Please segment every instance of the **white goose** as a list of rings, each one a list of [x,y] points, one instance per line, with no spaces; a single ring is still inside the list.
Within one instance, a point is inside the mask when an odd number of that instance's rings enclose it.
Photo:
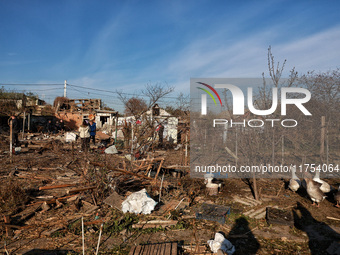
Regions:
[[[321,184],[320,189],[323,193],[328,193],[334,189],[331,186],[331,185],[324,181],[320,179],[320,171],[316,170],[315,175],[313,179],[313,181],[314,181]]]
[[[320,188],[321,186],[321,184],[311,179],[311,175],[309,173],[305,173],[304,178],[306,182],[307,188],[307,192],[313,203],[312,205],[315,205],[316,202],[316,206],[319,207],[319,203],[323,201],[326,197]]]
[[[301,181],[300,180],[296,175],[296,167],[294,166],[292,167],[290,167],[290,168],[292,175],[291,180],[290,178],[289,186],[288,186],[291,190],[295,192],[299,189],[301,185]]]

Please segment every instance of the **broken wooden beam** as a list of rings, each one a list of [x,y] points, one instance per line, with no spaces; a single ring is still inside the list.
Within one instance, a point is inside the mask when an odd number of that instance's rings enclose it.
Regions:
[[[59,201],[59,202],[67,200],[72,197],[77,196],[77,194],[73,194],[73,195],[66,196],[53,199],[45,201],[40,201],[33,203],[27,205],[27,206],[31,206],[39,204],[42,204],[46,202],[48,204],[53,204],[57,202],[55,201]]]
[[[70,187],[75,186],[80,184],[58,184],[60,185],[55,185],[47,186],[39,187],[39,190],[47,190],[61,188]]]
[[[4,215],[5,228],[6,232],[6,237],[12,236],[12,232],[13,233],[11,229],[8,224],[10,224],[10,216],[8,215]]]
[[[326,218],[332,220],[340,221],[340,219],[338,218],[331,217],[327,216]]]
[[[179,222],[176,220],[152,220],[150,221],[142,221],[136,224],[134,224],[133,223],[132,228],[148,228],[163,227],[176,225]]]
[[[80,192],[88,190],[91,190],[96,188],[96,186],[89,186],[91,187],[87,187],[72,189],[67,191],[67,194],[71,194]]]
[[[165,159],[162,159],[159,166],[157,170],[157,172],[155,176],[154,180],[157,180],[157,178],[162,167],[164,160]]]
[[[105,167],[110,170],[113,171],[115,171],[120,172],[125,174],[130,175],[137,177],[146,179],[151,180],[152,180],[154,179],[147,176],[142,175],[130,172],[126,170],[119,169],[108,166],[105,165],[100,163],[95,162],[91,162],[89,163],[95,166],[104,167]]]

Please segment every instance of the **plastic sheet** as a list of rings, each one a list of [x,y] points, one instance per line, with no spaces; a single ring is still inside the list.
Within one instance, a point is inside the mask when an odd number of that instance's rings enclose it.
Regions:
[[[235,252],[235,248],[233,244],[228,240],[220,233],[216,233],[215,236],[215,238],[216,239],[207,241],[208,244],[212,252],[217,253],[218,250],[221,250],[225,252],[229,255],[231,255]]]
[[[116,145],[113,145],[105,149],[105,153],[108,154],[117,154],[118,152],[115,146]]]
[[[140,213],[145,214],[150,214],[154,209],[157,203],[157,202],[152,199],[148,194],[145,189],[140,190],[140,191],[133,193],[126,198],[127,199],[123,201],[122,205],[122,209],[123,213],[130,212],[138,214]]]
[[[66,142],[75,142],[76,140],[76,134],[68,132],[68,133],[65,134],[65,138]]]

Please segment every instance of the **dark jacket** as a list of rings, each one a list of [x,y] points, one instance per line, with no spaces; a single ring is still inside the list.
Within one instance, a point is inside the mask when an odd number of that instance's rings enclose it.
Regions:
[[[89,123],[90,130],[90,134],[91,136],[95,136],[96,134],[96,124],[95,121],[92,125]]]
[[[17,118],[15,118],[11,120],[12,122],[12,128],[13,132],[19,132],[20,128],[19,123]]]

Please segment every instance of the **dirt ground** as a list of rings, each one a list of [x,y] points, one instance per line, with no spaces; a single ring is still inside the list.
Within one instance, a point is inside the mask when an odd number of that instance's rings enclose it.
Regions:
[[[88,153],[80,152],[80,142],[65,143],[62,135],[54,135],[50,137],[38,134],[31,135],[29,140],[24,140],[21,152],[13,156],[11,164],[8,135],[0,134],[0,252],[11,254],[82,254],[82,235],[81,220],[85,221],[85,254],[92,254],[96,251],[99,234],[102,231],[99,254],[129,254],[130,248],[136,245],[169,242],[177,242],[181,254],[211,254],[207,241],[214,238],[215,233],[220,232],[236,247],[236,254],[339,254],[340,238],[340,208],[336,208],[332,195],[325,199],[318,208],[314,206],[304,190],[294,193],[287,188],[288,180],[270,179],[257,179],[257,187],[260,197],[259,201],[254,200],[252,180],[228,179],[222,181],[222,187],[217,195],[209,195],[202,180],[190,178],[183,148],[176,150],[172,148],[162,149],[158,148],[142,156],[147,161],[138,160],[133,163],[125,157],[128,152],[120,149],[118,154],[105,154],[103,149],[93,145]],[[123,214],[118,208],[120,204],[116,201],[116,207],[103,201],[116,191],[122,201],[131,193],[146,188],[149,195],[159,203],[150,215]],[[196,214],[203,204],[231,207],[223,224],[212,220],[198,219]],[[138,222],[156,220],[165,223],[162,227],[145,224],[141,227],[135,226]],[[269,210],[275,212],[274,208],[278,210],[276,215],[281,222],[270,221],[266,216]],[[340,179],[327,179],[333,187],[338,187]],[[286,213],[287,219],[278,213]],[[166,220],[176,223],[167,225]]]

